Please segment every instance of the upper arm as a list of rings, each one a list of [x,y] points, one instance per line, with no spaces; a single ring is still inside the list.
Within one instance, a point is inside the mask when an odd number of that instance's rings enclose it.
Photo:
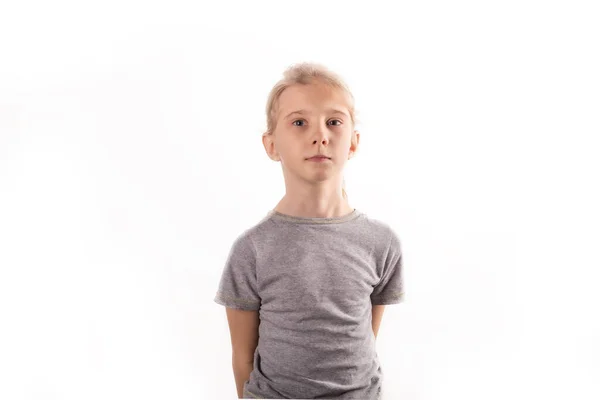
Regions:
[[[372,328],[375,336],[376,338],[379,328],[381,322],[385,307],[385,305],[372,305]]]
[[[380,270],[380,280],[373,288],[371,295],[371,301],[373,305],[387,305],[401,303],[404,297],[403,284],[403,271],[402,250],[400,240],[395,231],[390,230],[390,240],[386,251],[382,253],[381,258],[378,262],[378,270]]]
[[[232,348],[232,355],[236,360],[240,360],[244,362],[253,362],[254,354],[256,348],[258,344],[259,330],[259,310],[242,310],[229,307],[225,307],[229,326]]]

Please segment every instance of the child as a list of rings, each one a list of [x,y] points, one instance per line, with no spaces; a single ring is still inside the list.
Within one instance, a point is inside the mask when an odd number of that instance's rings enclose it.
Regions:
[[[371,218],[349,205],[343,185],[343,167],[357,150],[360,135],[355,129],[354,97],[339,76],[319,64],[303,63],[289,68],[271,91],[267,105],[267,129],[262,138],[266,152],[272,160],[281,162],[286,190],[284,197],[261,221],[237,237],[231,248],[214,301],[226,307],[232,346],[232,363],[239,398],[288,399],[380,399],[383,374],[376,351],[375,341],[384,305],[399,303],[403,300],[402,257],[399,238],[387,224]]]

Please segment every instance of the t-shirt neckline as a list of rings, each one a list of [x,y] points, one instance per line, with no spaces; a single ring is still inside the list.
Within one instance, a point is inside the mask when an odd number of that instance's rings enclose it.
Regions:
[[[352,220],[356,218],[360,215],[360,211],[358,209],[354,208],[352,212],[343,216],[323,218],[324,217],[303,217],[295,216],[284,214],[274,210],[269,210],[269,216],[273,217],[279,220],[281,220],[298,223],[302,223],[333,224],[347,222]]]

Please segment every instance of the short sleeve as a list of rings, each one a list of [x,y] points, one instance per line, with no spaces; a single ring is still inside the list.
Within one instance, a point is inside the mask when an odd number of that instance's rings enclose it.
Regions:
[[[256,256],[253,244],[247,235],[240,235],[234,242],[231,248],[220,279],[219,286],[214,301],[219,304],[227,307],[244,310],[258,310],[261,304],[261,300],[258,293],[256,271]]]
[[[372,305],[384,305],[401,303],[404,299],[403,284],[402,252],[400,240],[397,234],[392,229],[391,232],[390,242],[386,252],[382,258],[383,266],[382,274],[380,282],[375,286],[371,296],[371,301]]]

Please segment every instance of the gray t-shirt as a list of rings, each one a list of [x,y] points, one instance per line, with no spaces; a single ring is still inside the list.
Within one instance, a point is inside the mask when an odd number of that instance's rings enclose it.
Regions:
[[[224,306],[244,310],[260,310],[259,339],[254,356],[254,368],[244,386],[243,398],[342,399],[380,399],[383,373],[377,354],[372,326],[372,305],[396,304],[403,301],[402,256],[399,237],[390,226],[356,210],[342,217],[326,218],[293,217],[272,210],[258,223],[238,236],[231,248],[214,301]]]

